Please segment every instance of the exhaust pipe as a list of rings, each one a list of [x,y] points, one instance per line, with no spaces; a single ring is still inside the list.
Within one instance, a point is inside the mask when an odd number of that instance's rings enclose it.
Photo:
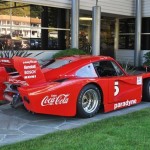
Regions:
[[[4,99],[10,102],[12,107],[16,108],[24,104],[23,103],[21,96],[20,98],[20,96],[18,91],[16,90],[18,89],[16,89],[7,82],[5,82],[6,88],[4,92],[3,97]],[[9,94],[10,92],[10,96]]]
[[[14,101],[13,100],[13,97],[9,95],[6,93],[5,92],[3,96],[4,98],[4,99],[10,102]]]

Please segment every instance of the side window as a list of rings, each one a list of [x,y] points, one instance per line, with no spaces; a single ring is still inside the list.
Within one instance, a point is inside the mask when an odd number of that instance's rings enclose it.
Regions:
[[[99,61],[101,62],[97,62],[93,64],[96,71],[98,75],[98,76],[102,77],[109,76],[119,76],[124,74],[120,68],[114,63],[116,62],[108,61]]]
[[[98,77],[93,66],[93,64],[89,64],[81,68],[76,72],[76,76],[81,77]]]
[[[112,64],[114,67],[116,71],[118,76],[120,76],[124,75],[124,73],[118,66],[115,62],[112,62]]]

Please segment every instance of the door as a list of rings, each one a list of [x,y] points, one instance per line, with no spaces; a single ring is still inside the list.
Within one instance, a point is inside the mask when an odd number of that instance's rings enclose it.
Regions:
[[[104,104],[106,107],[106,111],[115,110],[120,108],[129,106],[140,102],[142,97],[142,76],[129,75],[125,74],[118,64],[114,61],[104,60],[106,61],[101,61],[94,64],[97,73],[99,77],[104,79],[108,81],[108,86],[107,99],[104,99]]]
[[[109,104],[113,103],[117,105],[114,105],[114,109],[118,109],[118,107],[129,106],[137,103],[141,101],[142,95],[142,76],[126,76],[122,77],[117,77],[109,78]]]

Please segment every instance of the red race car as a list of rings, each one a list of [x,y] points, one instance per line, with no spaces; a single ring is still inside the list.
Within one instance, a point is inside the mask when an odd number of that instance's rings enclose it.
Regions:
[[[81,117],[93,117],[103,105],[104,112],[107,112],[131,106],[139,103],[143,100],[150,101],[150,73],[146,73],[135,75],[128,75],[114,59],[110,57],[100,56],[73,56],[71,57],[66,57],[57,59],[52,63],[50,63],[41,68],[41,67],[36,59],[30,58],[13,57],[13,60],[5,59],[1,59],[1,65],[0,70],[1,74],[0,78],[1,88],[1,98],[3,97],[13,103],[18,102],[22,102],[27,110],[37,113],[46,114],[58,115],[63,116],[73,116],[78,115]],[[17,70],[17,72],[11,73],[6,72],[3,66],[7,67],[7,64]]]

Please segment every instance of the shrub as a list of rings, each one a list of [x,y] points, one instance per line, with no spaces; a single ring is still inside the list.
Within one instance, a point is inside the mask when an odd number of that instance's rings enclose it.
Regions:
[[[19,50],[3,50],[1,51],[0,52],[0,58],[12,58],[14,56],[27,57],[31,55],[32,53],[27,52],[29,51]]]
[[[89,54],[85,52],[85,51],[74,48],[70,49],[69,49],[61,51],[53,55],[53,58],[56,59],[57,58],[70,56],[77,55],[85,55]]]
[[[130,74],[134,74],[136,72],[136,68],[133,66],[129,64],[128,63],[128,62],[124,63],[120,63],[121,67],[123,68],[126,73]]]
[[[148,66],[150,66],[150,52],[147,52],[146,55],[145,53],[143,57],[145,58],[145,63],[144,61],[143,65]]]

